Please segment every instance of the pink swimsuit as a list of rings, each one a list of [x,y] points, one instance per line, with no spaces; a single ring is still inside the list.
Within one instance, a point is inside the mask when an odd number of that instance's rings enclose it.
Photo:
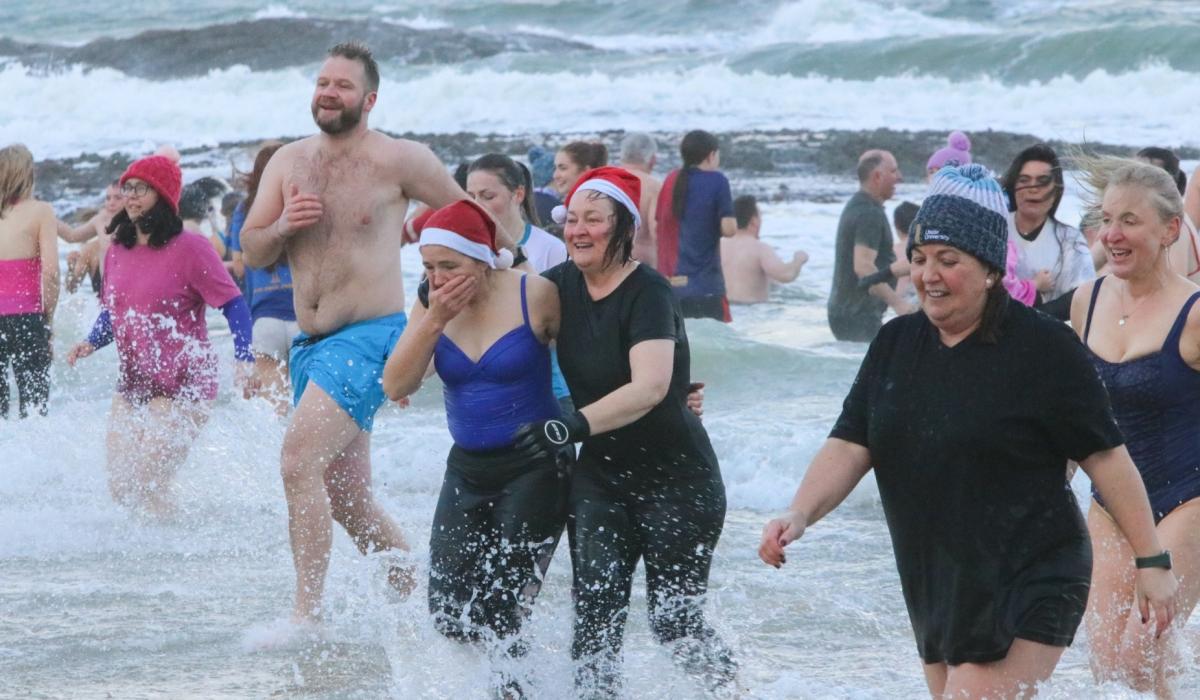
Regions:
[[[43,312],[41,298],[41,265],[40,258],[0,260],[0,316],[39,313]]]

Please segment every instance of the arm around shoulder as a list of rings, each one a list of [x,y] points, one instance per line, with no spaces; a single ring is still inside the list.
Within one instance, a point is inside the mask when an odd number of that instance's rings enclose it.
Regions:
[[[540,340],[544,342],[550,342],[557,338],[561,319],[561,308],[557,285],[548,279],[537,275],[529,274],[526,279],[529,310],[533,327]]]
[[[611,431],[635,422],[664,400],[668,392],[673,371],[675,341],[671,339],[654,339],[640,341],[629,349],[631,381],[580,410],[587,420],[592,435]]]

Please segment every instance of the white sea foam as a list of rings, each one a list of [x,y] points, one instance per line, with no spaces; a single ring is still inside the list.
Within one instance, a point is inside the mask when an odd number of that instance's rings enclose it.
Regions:
[[[617,76],[442,68],[400,81],[385,79],[371,124],[390,131],[511,133],[595,131],[615,128],[673,130],[693,128],[720,130],[797,128],[996,129],[1025,132],[1048,138],[1173,146],[1200,143],[1200,126],[1180,117],[1191,112],[1200,77],[1155,64],[1120,76],[1097,71],[1081,79],[1062,77],[1046,82],[1012,86],[987,77],[961,82],[936,77],[902,76],[864,81],[738,73],[724,66],[710,65],[684,71],[659,71]],[[40,157],[66,156],[85,151],[140,150],[147,141],[195,145],[313,132],[309,108],[313,75],[299,68],[257,74],[241,66],[190,79],[157,82],[135,79],[111,69],[67,71],[43,76],[11,63],[0,71],[0,91],[23,98],[0,103],[0,127],[7,140],[24,142]],[[530,110],[529,94],[552,96]]]
[[[860,0],[845,0],[836,4],[818,0],[800,0],[781,5],[763,22],[750,32],[739,26],[726,30],[717,29],[701,32],[673,30],[608,34],[573,33],[538,25],[523,24],[515,27],[520,32],[576,41],[607,50],[633,53],[668,52],[704,52],[744,50],[782,43],[820,44],[847,41],[859,41],[908,36],[946,36],[996,33],[999,29],[972,22],[933,17],[911,9]]]
[[[429,18],[422,14],[417,15],[412,17],[399,19],[395,18],[382,18],[381,22],[405,27],[416,30],[433,30],[446,28],[452,26],[445,21]]]
[[[836,3],[823,0],[801,0],[780,6],[768,22],[750,35],[749,45],[759,46],[777,43],[827,43],[845,41],[863,41],[898,36],[944,36],[995,33],[998,29],[967,21],[937,18],[903,7],[859,0],[842,0]]]
[[[284,4],[278,3],[273,3],[264,8],[257,11],[251,16],[255,19],[302,18],[309,17],[306,12],[293,9]]]

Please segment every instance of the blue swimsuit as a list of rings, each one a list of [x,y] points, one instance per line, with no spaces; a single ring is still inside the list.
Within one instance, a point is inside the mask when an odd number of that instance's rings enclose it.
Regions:
[[[1089,349],[1093,362],[1107,389],[1117,423],[1124,436],[1128,450],[1144,481],[1156,523],[1162,520],[1175,508],[1200,496],[1200,373],[1185,363],[1179,352],[1180,339],[1191,308],[1200,295],[1197,291],[1185,303],[1159,351],[1125,362],[1108,362]],[[1104,278],[1099,278],[1094,285],[1084,331],[1084,344],[1087,344],[1094,307]],[[1103,506],[1101,499],[1093,487],[1093,497]]]
[[[438,340],[434,352],[435,367],[444,384],[444,396],[449,429],[456,445],[467,450],[489,450],[512,445],[516,430],[522,424],[557,417],[561,412],[551,388],[550,350],[537,337],[530,324],[526,298],[526,277],[521,278],[521,300],[524,323],[505,334],[489,347],[477,361],[473,361],[444,333]]]

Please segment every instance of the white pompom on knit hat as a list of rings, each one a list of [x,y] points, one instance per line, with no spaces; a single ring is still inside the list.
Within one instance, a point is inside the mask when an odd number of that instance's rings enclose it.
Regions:
[[[513,255],[509,250],[496,248],[496,223],[481,206],[471,200],[459,200],[436,211],[428,218],[420,234],[419,249],[429,245],[439,245],[484,263],[493,269],[507,269],[513,264]]]
[[[565,224],[567,209],[573,196],[580,191],[594,191],[599,192],[611,198],[628,210],[634,219],[635,229],[641,226],[641,217],[637,204],[640,200],[641,192],[641,182],[636,175],[623,168],[612,166],[604,166],[584,172],[564,200],[563,204],[553,208],[552,217],[559,224]]]

